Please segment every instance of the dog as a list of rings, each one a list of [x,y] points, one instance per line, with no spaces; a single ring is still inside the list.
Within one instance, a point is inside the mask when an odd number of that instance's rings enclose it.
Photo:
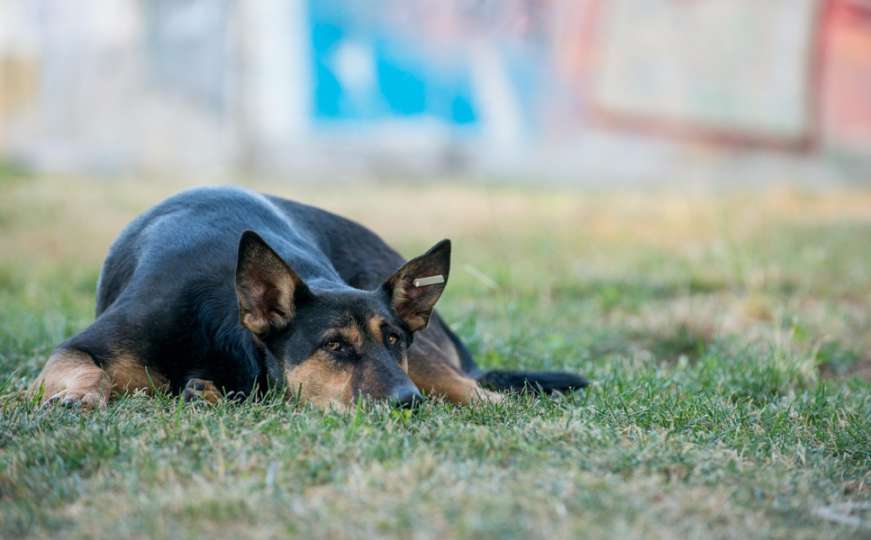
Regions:
[[[136,391],[167,392],[192,400],[214,402],[225,397],[240,399],[275,388],[288,397],[323,408],[347,409],[358,399],[386,401],[396,406],[413,406],[430,394],[457,404],[501,401],[504,391],[568,392],[585,387],[588,381],[575,374],[559,372],[481,371],[464,345],[433,309],[450,277],[451,241],[444,240],[407,262],[372,231],[357,223],[312,206],[235,187],[208,187],[186,190],[158,204],[131,222],[114,242],[103,265],[97,286],[96,321],[56,349],[31,387],[43,401],[85,408],[104,408],[111,397]]]

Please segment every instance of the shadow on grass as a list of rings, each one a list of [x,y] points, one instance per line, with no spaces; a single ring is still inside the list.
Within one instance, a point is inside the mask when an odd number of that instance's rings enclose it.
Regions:
[[[665,331],[649,331],[634,330],[605,337],[592,344],[590,352],[593,357],[598,357],[615,354],[629,354],[640,351],[649,351],[657,361],[662,362],[673,363],[684,357],[692,362],[702,356],[716,340],[710,332],[694,328],[686,324],[680,324]]]

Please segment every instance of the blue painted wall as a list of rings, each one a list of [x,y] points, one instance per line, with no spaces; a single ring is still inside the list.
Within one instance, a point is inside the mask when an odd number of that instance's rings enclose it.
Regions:
[[[434,61],[419,44],[379,24],[376,20],[353,17],[340,3],[311,1],[307,2],[311,42],[311,63],[314,87],[312,108],[314,119],[319,122],[334,124],[395,119],[433,118],[459,128],[474,128],[480,117],[473,94],[468,66],[461,60],[446,63]],[[365,54],[371,75],[363,79],[369,82],[368,87],[360,88],[343,80],[343,75],[337,67],[337,54],[345,46],[353,46],[358,54]]]

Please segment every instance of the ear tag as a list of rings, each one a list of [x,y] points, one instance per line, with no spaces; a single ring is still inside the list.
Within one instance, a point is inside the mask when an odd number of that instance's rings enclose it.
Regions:
[[[413,283],[415,287],[420,287],[444,283],[445,280],[443,275],[436,275],[415,279]]]

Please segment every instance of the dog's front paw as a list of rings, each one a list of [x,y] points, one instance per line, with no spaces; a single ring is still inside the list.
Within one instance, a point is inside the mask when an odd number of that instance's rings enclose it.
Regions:
[[[487,403],[501,403],[506,400],[506,396],[502,394],[481,388],[477,388],[475,395],[475,399]]]
[[[71,391],[67,390],[50,397],[44,401],[44,405],[50,405],[59,404],[65,407],[73,409],[92,410],[105,408],[108,401],[104,395],[98,392],[92,391]]]
[[[219,391],[212,381],[205,380],[196,378],[188,379],[188,381],[182,395],[186,402],[197,401],[205,401],[209,403],[215,403],[220,399],[221,395]]]

